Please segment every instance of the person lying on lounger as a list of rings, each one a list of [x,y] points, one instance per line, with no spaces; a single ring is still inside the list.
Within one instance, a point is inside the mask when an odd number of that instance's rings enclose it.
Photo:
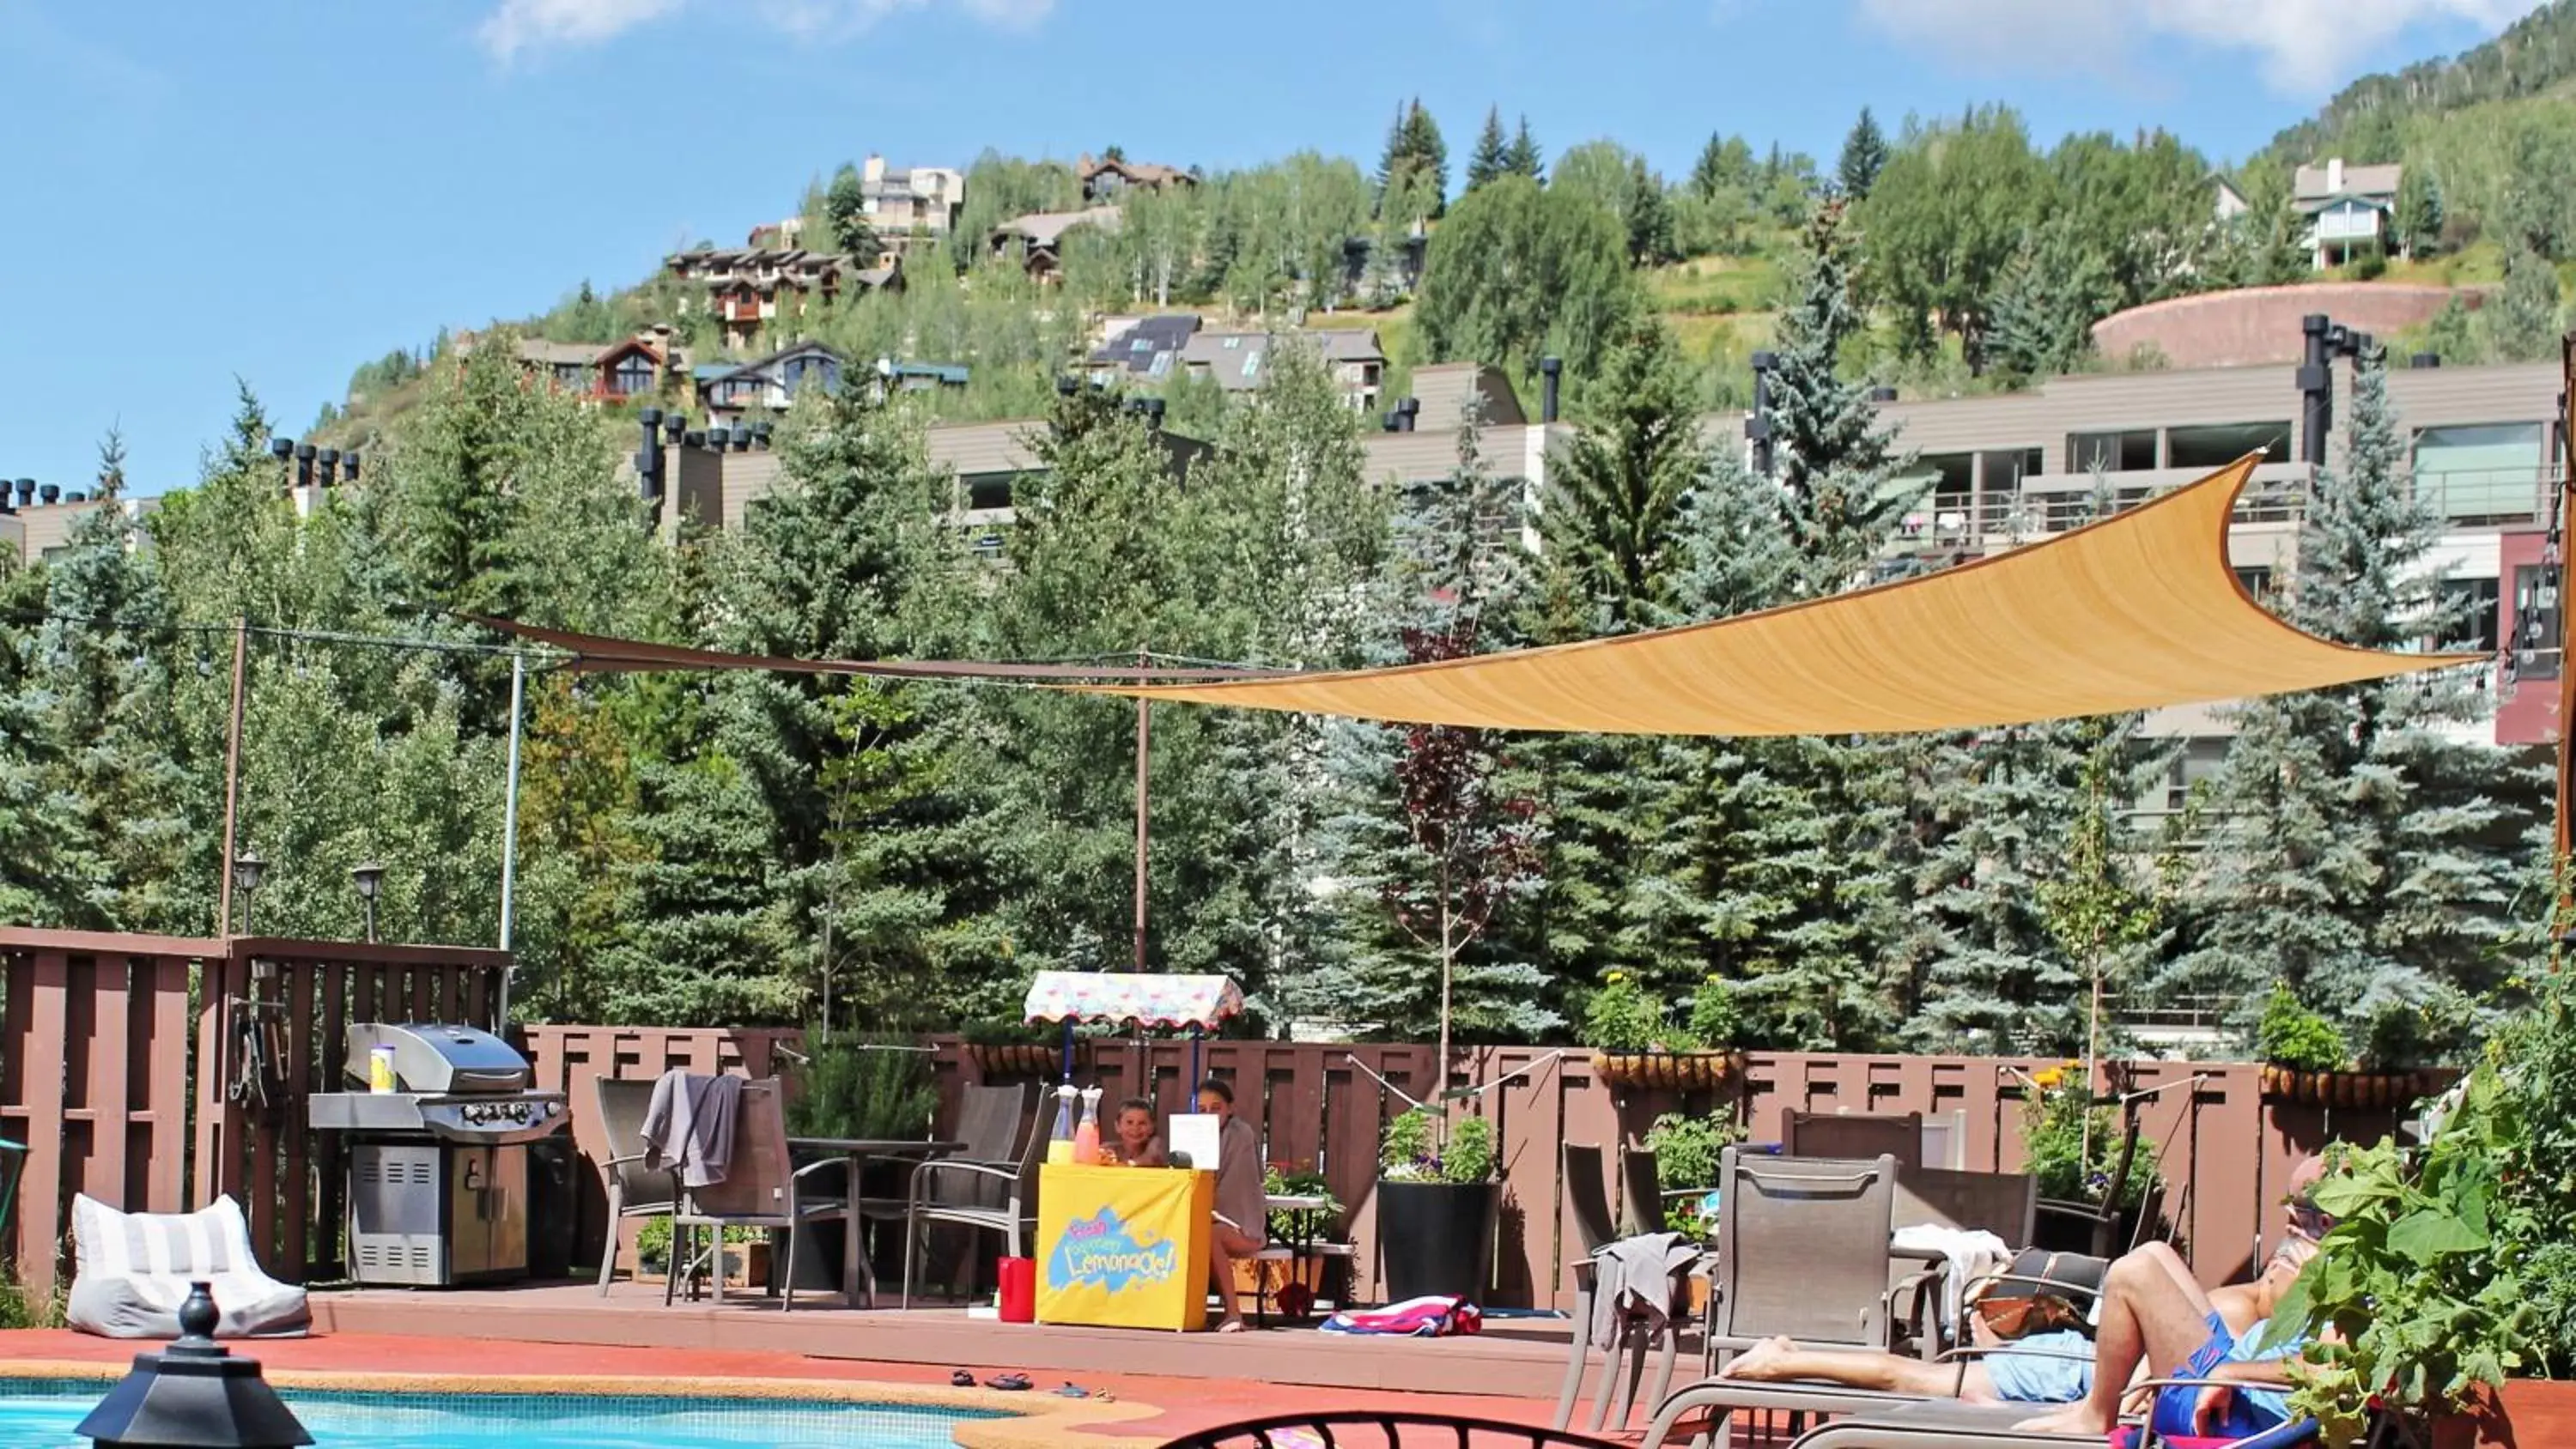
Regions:
[[[2132,1381],[2148,1368],[2158,1377],[2231,1379],[2244,1389],[2176,1390],[2156,1407],[2167,1433],[2195,1433],[2194,1423],[2246,1434],[2286,1418],[2277,1388],[2288,1382],[2278,1360],[2295,1346],[2264,1344],[2263,1326],[2330,1224],[2307,1198],[2324,1166],[2312,1157],[2294,1169],[2285,1201],[2291,1214],[2285,1239],[2258,1277],[2249,1283],[2203,1291],[2180,1256],[2164,1243],[2147,1244],[2112,1263],[2104,1279],[2095,1338],[2068,1330],[2031,1335],[1961,1363],[1933,1363],[1889,1353],[1803,1348],[1785,1337],[1766,1341],[1730,1363],[1719,1376],[1760,1382],[1819,1381],[1878,1391],[1988,1403],[2055,1403],[2065,1407],[2016,1427],[2101,1435],[2109,1430]]]

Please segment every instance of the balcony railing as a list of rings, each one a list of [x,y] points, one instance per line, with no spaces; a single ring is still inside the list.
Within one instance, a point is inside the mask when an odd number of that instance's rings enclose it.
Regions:
[[[1889,552],[1906,553],[1942,548],[1981,549],[2039,541],[2092,521],[2091,479],[2074,475],[2030,475],[2019,492],[1976,495],[1959,490],[1929,494],[1911,511]],[[2414,479],[2416,492],[2449,527],[2525,526],[2547,520],[2550,500],[2564,473],[2552,467],[2418,472]],[[2304,464],[2261,464],[2238,499],[2234,517],[2237,524],[2294,523],[2304,518],[2313,470]],[[2112,472],[2115,513],[2206,475],[2194,468]]]

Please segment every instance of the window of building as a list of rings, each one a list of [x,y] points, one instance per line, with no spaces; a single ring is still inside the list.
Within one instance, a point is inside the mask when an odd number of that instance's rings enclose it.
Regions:
[[[2263,453],[2267,461],[2287,461],[2290,456],[2292,424],[2285,420],[2175,427],[2166,431],[2167,466],[2174,468],[2211,469],[2222,467],[2251,451]]]
[[[630,354],[616,364],[611,376],[611,390],[615,395],[630,397],[649,392],[654,384],[654,367],[650,359],[640,354]]]
[[[553,377],[557,385],[570,390],[586,392],[589,372],[587,365],[576,363],[558,363],[553,366]]]
[[[1238,336],[1228,336],[1223,339],[1222,345],[1225,350],[1234,350],[1240,347],[1242,339]]]
[[[2492,654],[2499,646],[2502,589],[2499,579],[2454,577],[2440,580],[2438,597],[2438,622],[2434,642],[2439,649]]]
[[[2078,473],[2092,471],[2096,466],[2111,472],[2148,470],[2156,467],[2156,432],[2152,429],[2070,434],[2067,440],[2067,470]]]
[[[2237,566],[2233,571],[2237,580],[2247,593],[2258,599],[2268,599],[2274,591],[2274,570],[2267,565]]]
[[[2520,520],[2534,517],[2540,507],[2547,438],[2544,423],[2528,422],[2422,428],[2415,435],[2414,463],[2416,491],[2443,517],[2456,522]]]
[[[1262,352],[1254,351],[1247,355],[1243,363],[1242,376],[1248,382],[1254,380],[1258,375],[1263,356]]]
[[[1012,478],[1006,474],[972,476],[966,480],[969,509],[977,511],[1007,508],[1012,506]]]
[[[2523,681],[2559,678],[2559,598],[2554,569],[2535,564],[2521,564],[2514,567],[2513,624],[2520,637],[2512,641],[2518,678]]]
[[[2224,762],[2227,744],[2223,739],[2194,738],[2186,743],[2182,750],[2173,757],[2168,767],[2161,808],[2167,813],[2179,813],[2188,808],[2194,789],[2215,776]]]

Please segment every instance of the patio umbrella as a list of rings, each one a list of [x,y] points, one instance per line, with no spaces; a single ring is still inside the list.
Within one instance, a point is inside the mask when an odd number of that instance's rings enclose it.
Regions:
[[[1198,1076],[1198,1035],[1243,1012],[1244,1002],[1240,987],[1228,976],[1156,973],[1041,971],[1033,982],[1024,1007],[1030,1023],[1061,1021],[1064,1025],[1063,1071],[1068,1083],[1072,1075],[1072,1031],[1077,1022],[1173,1029],[1188,1027],[1192,1032],[1191,1078]]]

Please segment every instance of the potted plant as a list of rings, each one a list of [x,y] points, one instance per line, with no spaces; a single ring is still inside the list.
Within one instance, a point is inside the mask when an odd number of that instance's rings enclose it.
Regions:
[[[1491,1275],[1500,1193],[1492,1125],[1482,1117],[1468,1117],[1446,1127],[1446,1141],[1441,1141],[1444,1119],[1434,1108],[1417,1107],[1394,1118],[1385,1129],[1377,1193],[1379,1250],[1391,1301],[1439,1294],[1478,1303]]]
[[[2425,1093],[2430,1083],[2420,1066],[2432,1049],[2432,1029],[2425,1009],[2412,1003],[2390,1002],[2373,1018],[2368,1043],[2357,1066],[2353,1063],[2343,1034],[2322,1015],[2307,1008],[2285,983],[2275,983],[2257,1026],[2257,1047],[2264,1063],[2260,1088],[2268,1099],[2321,1107],[2382,1108],[2404,1104]]]
[[[1711,1213],[1724,1149],[1744,1139],[1744,1128],[1732,1111],[1720,1113],[1667,1113],[1657,1116],[1641,1140],[1641,1146],[1654,1154],[1658,1187],[1666,1195],[1660,1203],[1665,1228],[1704,1243],[1714,1237],[1717,1225]],[[1705,1309],[1709,1278],[1695,1273],[1689,1277],[1690,1310],[1695,1316]],[[1631,1209],[1631,1217],[1641,1222],[1651,1220],[1641,1205]]]
[[[786,1125],[792,1137],[895,1140],[929,1139],[938,1101],[931,1056],[910,1036],[891,1033],[857,1033],[809,1028],[805,1037],[806,1062],[796,1070],[796,1091],[787,1106]],[[837,1232],[816,1232],[795,1255],[798,1288],[836,1289],[841,1281],[844,1240]],[[864,1199],[901,1202],[908,1167],[889,1161],[871,1162],[855,1192]],[[900,1253],[900,1234],[885,1233],[882,1246]],[[890,1257],[882,1267],[900,1275],[900,1259]]]
[[[1582,1042],[1591,1049],[1596,1075],[1615,1086],[1692,1090],[1721,1087],[1741,1073],[1741,1053],[1732,1048],[1741,1026],[1731,985],[1718,977],[1708,978],[1693,999],[1686,1024],[1671,1024],[1664,1002],[1638,985],[1627,973],[1613,969],[1587,1002]]]
[[[1060,1028],[1005,1018],[970,1023],[961,1033],[970,1055],[987,1078],[1054,1077],[1062,1065]]]
[[[2555,973],[2541,983],[2538,1002],[2498,1034],[2425,1147],[2409,1152],[2389,1143],[2340,1153],[2314,1200],[2338,1221],[2274,1315],[2274,1322],[2305,1325],[2307,1346],[2295,1368],[2294,1408],[2325,1420],[2330,1431],[2350,1430],[2372,1409],[2401,1408],[2431,1415],[2436,1449],[2576,1443],[2576,1263],[2576,1033],[2576,986]]]

